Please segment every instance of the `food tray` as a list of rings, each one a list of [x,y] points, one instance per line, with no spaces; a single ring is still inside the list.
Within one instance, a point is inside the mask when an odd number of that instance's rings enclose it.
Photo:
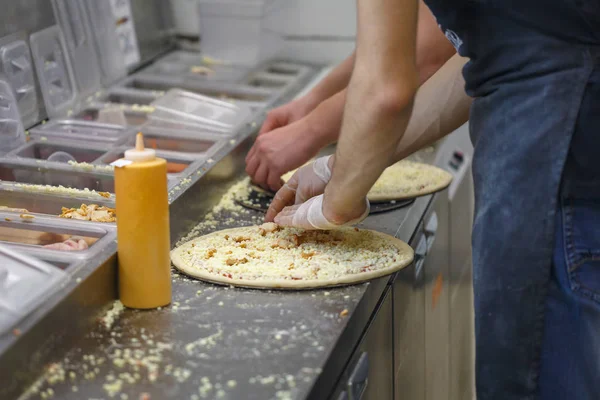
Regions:
[[[108,147],[101,145],[75,143],[67,141],[52,141],[32,140],[7,155],[9,157],[16,157],[37,160],[44,160],[48,162],[54,162],[69,163],[69,158],[65,156],[70,155],[73,162],[78,163],[91,163],[103,155],[108,151]]]
[[[49,255],[53,254],[80,260],[91,258],[101,251],[103,247],[116,239],[115,223],[101,223],[52,217],[36,214],[30,214],[7,212],[0,212],[0,244],[7,246],[15,250],[38,256]],[[85,241],[89,247],[84,250],[68,251],[44,248],[45,245],[63,242],[71,238],[77,238]]]
[[[172,62],[158,62],[148,67],[141,72],[154,75],[185,77],[187,79],[196,79],[200,81],[216,81],[239,82],[249,73],[249,69],[240,67],[215,65],[211,66],[200,64],[192,64]]]
[[[148,114],[154,110],[150,106],[126,104],[114,104],[108,103],[106,104],[93,104],[85,108],[71,118],[74,119],[91,122],[96,122],[105,123],[99,121],[101,114],[101,110],[114,110],[122,113],[125,124],[124,126],[139,126],[148,122]]]
[[[163,154],[164,156],[193,161],[204,160],[216,153],[226,142],[217,134],[211,134],[207,132],[198,132],[194,135],[185,134],[179,131],[170,131],[159,129],[159,130],[146,126],[140,130],[144,136],[144,144],[146,148],[151,148]],[[131,136],[125,145],[130,148],[135,145],[136,136]]]
[[[98,92],[96,95],[88,97],[87,102],[90,104],[117,104],[139,106],[148,105],[164,94],[164,91],[142,90],[139,89],[125,88],[117,86],[102,92]]]
[[[17,186],[10,183],[2,183],[0,186],[0,205],[2,208],[1,212],[7,212],[11,209],[18,213],[44,214],[50,216],[56,217],[60,215],[63,207],[70,208],[77,208],[84,204],[94,204],[111,208],[115,208],[115,204],[114,197],[110,198],[105,198],[91,192],[87,194],[66,191],[62,193],[58,191],[52,192],[44,192],[42,188],[35,188],[35,190],[29,187]]]
[[[200,82],[193,80],[174,77],[167,78],[162,76],[143,74],[137,74],[119,83],[123,88],[150,91],[166,91],[176,88],[237,104],[243,104],[254,107],[264,107],[274,98],[280,93],[276,91],[237,84],[232,84],[221,82]]]
[[[158,149],[156,152],[156,157],[163,158],[167,161],[167,175],[170,181],[174,181],[182,176],[185,172],[189,171],[191,165],[194,161],[184,156],[182,157],[171,152],[164,153]],[[124,157],[124,152],[131,147],[121,147],[108,152],[97,160],[96,161],[97,164],[108,165],[115,161]],[[200,160],[204,160],[204,158],[200,158]]]
[[[18,158],[5,158],[0,160],[0,180],[3,185],[10,182],[17,184],[36,185],[62,186],[66,188],[78,189],[80,191],[90,191],[114,193],[114,176],[112,171],[96,170],[85,170],[81,168],[76,168],[66,164],[56,163],[37,162]]]

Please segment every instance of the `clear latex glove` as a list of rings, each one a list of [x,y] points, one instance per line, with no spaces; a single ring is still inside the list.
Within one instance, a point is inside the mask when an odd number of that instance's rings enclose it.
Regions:
[[[331,222],[323,215],[323,205],[324,195],[322,194],[311,198],[307,201],[301,204],[297,204],[293,206],[286,207],[275,217],[274,222],[282,226],[289,226],[307,229],[312,229],[329,230],[338,228],[342,226],[350,226],[358,223],[365,219],[368,215],[370,210],[370,206],[369,202],[365,197],[365,209],[360,217],[346,222],[340,225]]]
[[[312,163],[299,168],[293,176],[283,186],[276,194],[267,212],[265,220],[270,223],[281,210],[285,207],[294,204],[301,204],[313,197],[324,193],[325,188],[331,177],[331,169],[329,165],[331,156],[326,156],[317,159]]]

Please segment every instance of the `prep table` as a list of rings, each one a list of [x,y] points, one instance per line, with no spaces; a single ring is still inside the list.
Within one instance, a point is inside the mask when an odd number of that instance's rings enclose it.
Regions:
[[[71,281],[8,335],[0,336],[0,398],[12,398],[26,391],[22,398],[126,398],[323,399],[391,398],[436,399],[437,393],[426,388],[449,386],[450,349],[449,290],[442,290],[442,276],[447,286],[452,276],[449,272],[449,194],[453,187],[435,195],[422,197],[407,207],[371,216],[360,225],[394,235],[416,248],[416,262],[397,274],[360,285],[328,290],[289,292],[244,290],[205,284],[174,272],[173,277],[173,303],[164,309],[151,311],[122,311],[116,302],[116,238],[104,239],[104,245],[81,259],[70,262],[52,252],[28,248],[24,250],[67,270]],[[169,190],[172,245],[191,233],[196,235],[227,227],[262,223],[262,214],[236,206],[228,192],[244,177],[244,159],[264,116],[264,106],[233,135],[220,141],[210,155],[190,163],[182,174],[175,176]],[[0,165],[11,171],[25,169],[30,175],[65,179],[70,173],[83,188],[95,181],[94,190],[111,190],[111,173],[36,160],[34,169],[21,155],[0,159]],[[13,207],[25,205],[40,213],[52,213],[61,205],[75,206],[80,199],[52,193],[34,195],[47,197],[47,201],[37,202],[14,186],[0,193],[0,199]],[[469,164],[462,164],[449,151],[419,153],[420,160],[445,166],[456,176],[464,175]],[[269,103],[276,104],[290,100],[315,74],[309,72]],[[97,153],[108,152],[100,160],[115,152],[103,146]],[[93,200],[111,206],[113,198]],[[27,157],[30,143],[17,152]],[[440,154],[451,156],[451,160],[437,160]],[[37,140],[36,146],[48,146],[47,141]]]
[[[173,304],[157,311],[125,311],[121,314],[109,300],[116,297],[114,282],[116,263],[114,257],[99,267],[82,285],[94,280],[94,286],[112,290],[104,294],[104,310],[91,317],[90,328],[82,330],[83,335],[63,347],[67,354],[63,354],[48,347],[54,346],[51,336],[35,344],[41,352],[46,347],[51,352],[45,374],[41,374],[35,393],[26,398],[42,398],[52,395],[62,399],[138,398],[142,393],[149,393],[152,398],[223,398],[224,399],[326,398],[336,390],[342,394],[350,377],[342,374],[355,372],[354,389],[359,392],[369,374],[368,390],[375,398],[391,398],[393,392],[392,306],[401,307],[411,313],[407,304],[393,304],[393,289],[404,291],[422,284],[422,271],[415,271],[415,264],[393,276],[379,279],[366,284],[316,291],[281,292],[245,290],[206,284],[173,272]],[[220,199],[220,195],[243,175],[244,157],[252,140],[244,140],[201,179],[202,185],[196,184],[182,194],[171,205],[172,234],[175,242],[200,220]],[[421,224],[427,211],[432,206],[432,195],[418,199],[412,206],[370,217],[360,227],[375,229],[396,236],[407,242],[423,234]],[[207,226],[205,232],[221,228],[259,223],[262,215],[254,211],[239,209],[222,211],[217,216],[217,225]],[[70,313],[47,322],[65,331],[72,329]],[[18,352],[14,354],[15,364],[5,357],[2,360],[0,376],[6,376],[8,365],[17,365]],[[407,367],[415,372],[420,364],[424,371],[424,352]],[[410,331],[424,330],[423,321],[412,320]],[[363,373],[365,359],[355,360],[357,347],[360,354],[367,354],[369,366]],[[221,165],[229,170],[227,175],[219,174]],[[70,299],[71,302],[86,301],[80,297]],[[399,302],[404,297],[403,293],[395,293]],[[418,342],[409,343],[411,347],[418,346]]]

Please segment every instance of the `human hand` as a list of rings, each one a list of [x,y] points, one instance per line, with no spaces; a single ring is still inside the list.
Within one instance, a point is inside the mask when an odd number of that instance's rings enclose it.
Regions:
[[[312,163],[306,165],[298,169],[296,172],[280,190],[276,194],[267,212],[265,219],[268,222],[272,222],[277,215],[286,207],[294,204],[298,205],[308,200],[313,197],[324,193],[325,188],[331,177],[331,167],[333,160],[332,156],[320,157]]]
[[[289,125],[303,118],[311,112],[316,106],[308,96],[304,96],[274,109],[268,112],[265,120],[259,132],[259,136],[272,131]]]
[[[347,220],[340,220],[338,217],[337,221],[333,222],[333,218],[325,216],[324,195],[322,194],[308,200],[304,203],[286,207],[274,217],[274,222],[281,226],[288,226],[309,229],[329,230],[338,228],[344,226],[350,226],[359,223],[368,216],[370,209],[369,201],[365,198],[362,208],[358,208],[349,215],[357,215],[358,217]]]
[[[289,125],[261,135],[256,140],[246,159],[246,171],[251,178],[253,182],[268,190],[277,191],[282,187],[281,175],[303,165],[318,153],[320,147],[318,135],[312,132],[304,118]]]

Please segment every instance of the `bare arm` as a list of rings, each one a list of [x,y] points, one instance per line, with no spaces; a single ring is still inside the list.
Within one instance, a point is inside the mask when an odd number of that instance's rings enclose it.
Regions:
[[[343,77],[347,72],[344,88],[323,102],[306,117],[307,130],[315,140],[305,139],[312,142],[314,150],[311,156],[323,147],[336,142],[339,136],[343,112],[346,102],[347,86],[354,63],[355,53],[341,64],[323,81],[323,89],[319,89],[319,85],[312,90],[316,93],[325,94],[324,88],[333,89],[334,85],[324,82],[331,78],[339,84],[344,83]],[[435,18],[424,2],[420,0],[419,5],[416,58],[419,82],[422,85],[444,65],[457,52],[438,27]],[[439,77],[436,82],[440,81]]]
[[[403,159],[418,150],[433,143],[458,128],[468,120],[472,99],[465,93],[462,68],[468,60],[456,54],[448,62],[419,89],[414,100],[413,111],[405,133],[398,145],[394,157],[394,162]]]
[[[337,66],[320,82],[309,92],[305,96],[310,103],[314,104],[314,107],[338,93],[346,88],[350,80],[354,66],[355,58],[355,52],[354,52]]]
[[[438,27],[435,18],[425,3],[419,0],[416,61],[419,76],[419,80],[421,84],[426,81],[451,57],[455,54],[455,49],[447,39]],[[345,89],[349,83],[354,66],[355,58],[355,51],[333,70],[317,85],[308,93],[311,98],[319,103]]]
[[[334,160],[332,178],[325,190],[323,214],[331,222],[341,224],[359,217],[364,211],[364,203],[367,193],[386,167],[392,163],[396,148],[408,124],[412,109],[413,100],[418,84],[418,77],[415,60],[418,5],[417,0],[358,0],[358,31],[356,57],[354,71],[349,85],[340,138]]]

